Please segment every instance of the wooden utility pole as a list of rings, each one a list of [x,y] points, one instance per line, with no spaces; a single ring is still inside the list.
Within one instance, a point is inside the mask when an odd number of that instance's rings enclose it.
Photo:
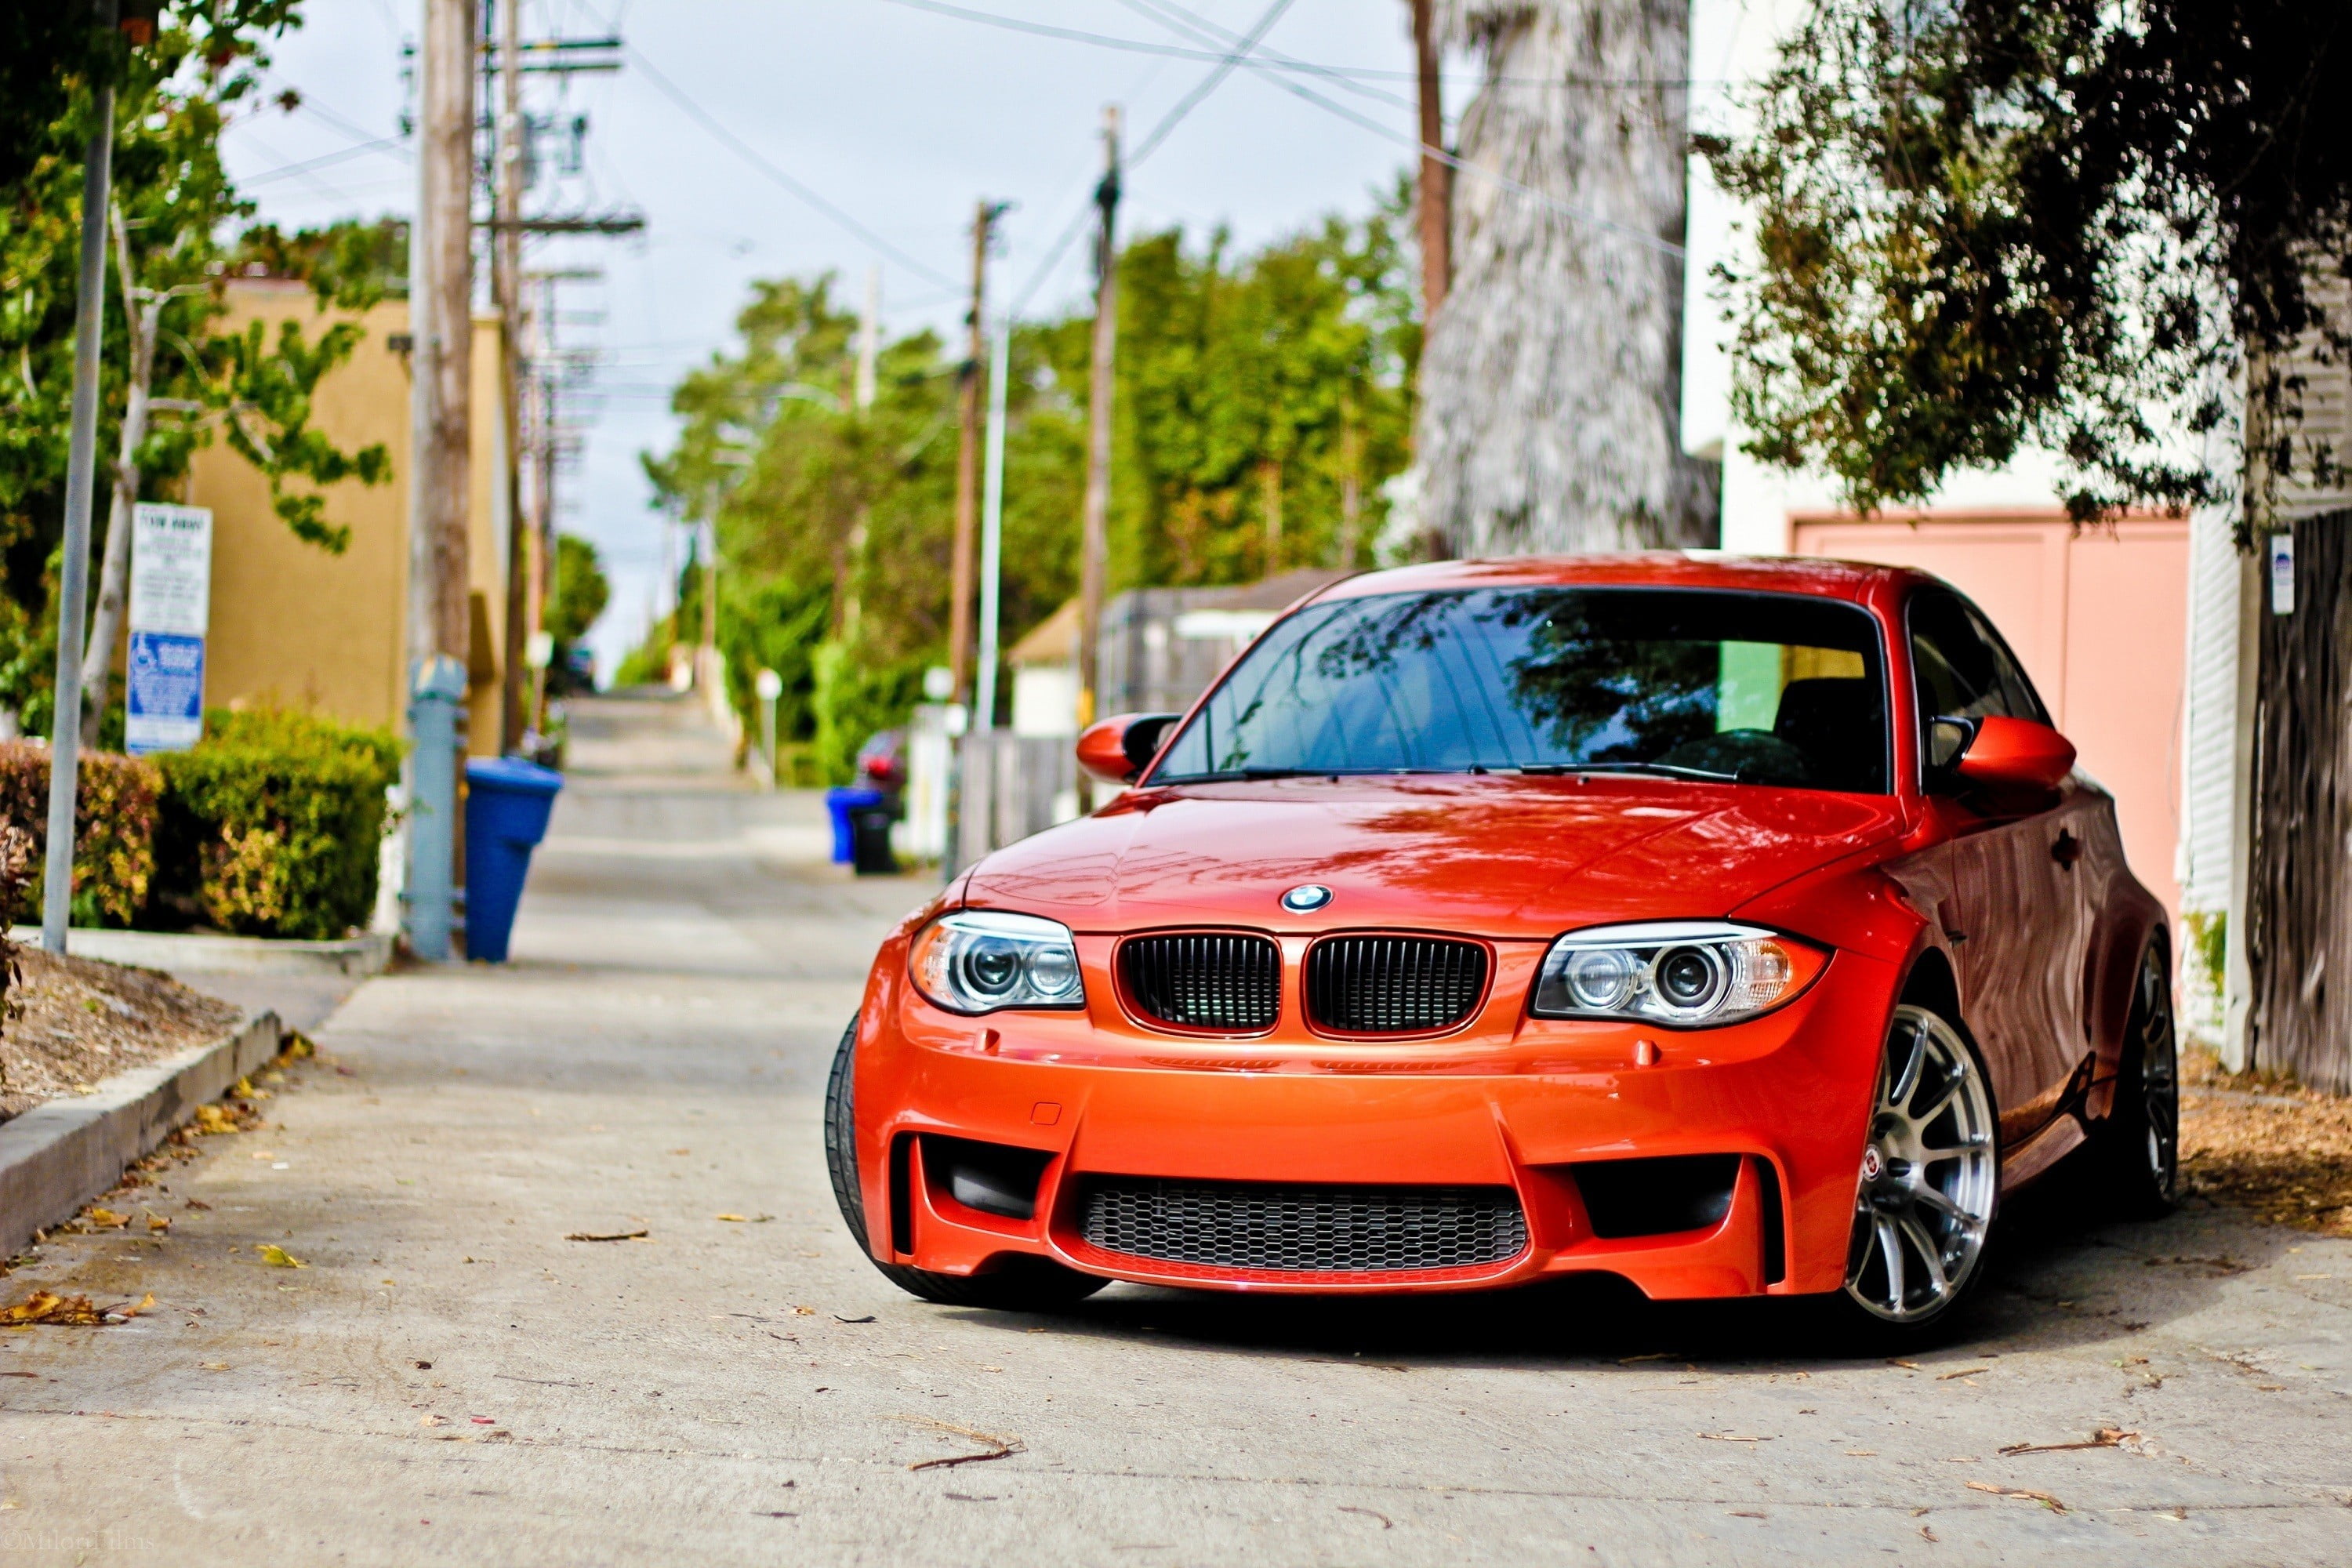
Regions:
[[[1450,283],[1450,214],[1451,168],[1432,150],[1443,148],[1444,133],[1440,68],[1442,55],[1433,32],[1433,0],[1409,0],[1418,68],[1419,136],[1423,148],[1419,170],[1418,215],[1423,263],[1423,316],[1424,327],[1444,300]]]
[[[1106,583],[1117,324],[1117,209],[1120,194],[1120,111],[1117,104],[1105,107],[1102,133],[1106,169],[1095,195],[1100,218],[1096,250],[1097,282],[1090,372],[1087,471],[1084,497],[1081,576],[1081,605],[1077,655],[1079,684],[1077,722],[1082,730],[1097,720],[1098,699],[1098,641]]]
[[[491,0],[498,9],[499,106],[495,134],[496,178],[492,240],[494,292],[500,317],[502,419],[507,519],[506,584],[501,671],[501,752],[520,750],[530,713],[525,656],[532,615],[531,532],[523,506],[524,414],[520,360],[523,351],[520,248],[525,127],[520,105],[520,0]]]
[[[986,347],[983,321],[987,258],[992,223],[1002,208],[982,199],[976,207],[972,231],[973,241],[968,353],[960,374],[960,437],[956,478],[949,660],[955,702],[968,702],[972,626],[971,616],[979,486],[978,473],[982,410],[982,371]]]
[[[411,666],[437,654],[466,661],[469,650],[467,507],[469,488],[471,335],[471,195],[473,170],[475,47],[478,13],[473,0],[424,0],[424,34],[420,56],[419,202],[414,234],[411,301],[413,437],[408,642]]]

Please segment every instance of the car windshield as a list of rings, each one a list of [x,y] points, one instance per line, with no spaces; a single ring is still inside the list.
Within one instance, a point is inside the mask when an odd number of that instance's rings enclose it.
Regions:
[[[1876,622],[1860,607],[1812,596],[1702,590],[1546,586],[1391,594],[1314,604],[1278,623],[1233,669],[1170,748],[1150,782],[1157,784],[1311,773],[1622,771],[1881,795],[1888,789],[1888,729]]]

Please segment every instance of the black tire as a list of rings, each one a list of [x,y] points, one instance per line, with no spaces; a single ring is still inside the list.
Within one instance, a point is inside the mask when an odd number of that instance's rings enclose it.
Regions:
[[[1045,1310],[1072,1304],[1102,1289],[1110,1281],[1068,1268],[1045,1258],[1021,1257],[1006,1258],[988,1273],[971,1276],[945,1275],[886,1262],[873,1257],[863,1204],[855,1133],[854,1093],[856,1020],[845,1031],[829,1074],[825,1100],[824,1145],[829,1174],[841,1215],[859,1247],[885,1278],[913,1296],[936,1303],[1013,1310]]]
[[[2179,1064],[2168,964],[2163,947],[2151,943],[2140,965],[2116,1079],[2113,1109],[2098,1132],[2096,1144],[2103,1190],[2116,1215],[2132,1219],[2160,1218],[2177,1206],[2179,1180]]]
[[[1972,1042],[1958,1022],[1935,1006],[1906,1001],[1892,1016],[1873,1097],[1873,1111],[1858,1178],[1846,1285],[1823,1304],[1849,1339],[1874,1349],[1930,1343],[1948,1334],[1980,1283],[1999,1200],[1999,1120],[1988,1073]]]

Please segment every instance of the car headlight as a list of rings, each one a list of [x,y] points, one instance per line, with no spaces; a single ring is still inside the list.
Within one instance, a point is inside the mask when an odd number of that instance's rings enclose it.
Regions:
[[[937,1005],[961,1014],[981,1014],[1006,1008],[1082,1008],[1084,993],[1073,937],[1066,926],[1040,917],[1008,912],[969,910],[944,916],[923,929],[915,938],[908,955],[912,978],[924,995]]]
[[[1720,921],[1678,921],[1609,926],[1571,932],[1557,940],[1544,958],[1531,1008],[1538,1016],[1637,1019],[1675,1027],[1714,1026],[1750,1019],[1796,996],[1827,962],[1822,951],[1768,930]]]

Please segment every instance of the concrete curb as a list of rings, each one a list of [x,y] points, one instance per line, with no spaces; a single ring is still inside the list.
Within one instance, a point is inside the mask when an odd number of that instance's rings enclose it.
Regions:
[[[68,951],[75,956],[163,971],[240,974],[341,974],[364,977],[381,973],[388,967],[394,949],[390,933],[373,932],[335,941],[305,941],[217,935],[74,928],[68,935]],[[10,932],[15,941],[36,948],[41,945],[38,928],[16,927]]]
[[[196,1106],[215,1100],[245,1076],[277,1057],[284,1036],[278,1015],[267,1011],[246,1017],[226,1038],[105,1079],[92,1094],[44,1103],[0,1126],[0,1256],[13,1254],[29,1241],[34,1232],[60,1223],[118,1182],[126,1167],[155,1148],[172,1130],[192,1119]]]

